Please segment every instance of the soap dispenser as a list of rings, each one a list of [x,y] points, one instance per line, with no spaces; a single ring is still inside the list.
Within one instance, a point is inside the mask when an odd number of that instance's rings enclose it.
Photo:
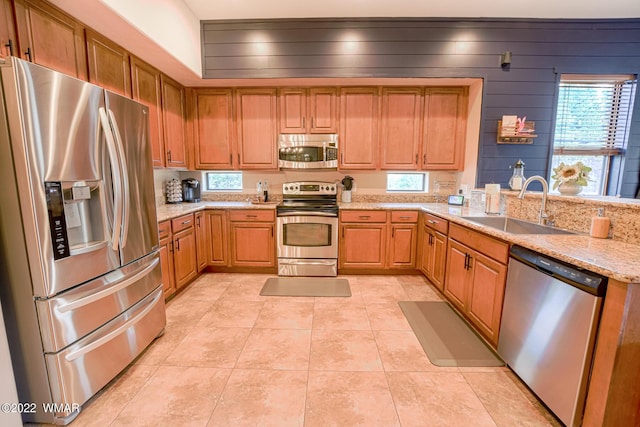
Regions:
[[[512,190],[520,191],[526,179],[524,175],[524,169],[525,163],[520,159],[512,166],[513,170],[513,173],[508,183]]]

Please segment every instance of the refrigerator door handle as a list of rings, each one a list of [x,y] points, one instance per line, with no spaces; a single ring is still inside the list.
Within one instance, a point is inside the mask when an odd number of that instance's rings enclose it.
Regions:
[[[115,293],[131,285],[150,273],[160,261],[160,258],[155,258],[151,263],[134,274],[123,280],[115,285],[100,291],[91,294],[83,298],[80,298],[67,304],[62,305],[58,307],[58,311],[64,313],[86,305]]]
[[[100,106],[99,110],[100,122],[105,135],[107,149],[112,167],[114,183],[114,220],[112,242],[112,250],[118,250],[122,224],[122,178],[116,145],[108,117],[104,108]]]
[[[109,119],[113,127],[116,145],[119,154],[120,164],[120,170],[122,177],[122,183],[123,197],[122,201],[123,207],[122,234],[121,233],[120,247],[124,247],[126,245],[129,227],[130,209],[130,196],[129,181],[125,154],[120,131],[117,122],[116,118],[112,111],[108,110]]]
[[[86,354],[108,342],[122,332],[141,321],[146,315],[149,312],[154,308],[158,299],[162,297],[162,293],[158,293],[158,294],[151,303],[150,301],[145,308],[123,324],[117,328],[96,340],[87,345],[69,353],[65,357],[66,360],[70,362]]]

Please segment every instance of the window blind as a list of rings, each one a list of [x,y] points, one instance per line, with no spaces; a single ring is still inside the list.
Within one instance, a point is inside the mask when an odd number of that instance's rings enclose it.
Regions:
[[[618,155],[623,153],[625,148],[629,130],[637,79],[633,76],[603,77],[598,78],[590,77],[562,76],[559,87],[558,106],[554,139],[554,155]]]

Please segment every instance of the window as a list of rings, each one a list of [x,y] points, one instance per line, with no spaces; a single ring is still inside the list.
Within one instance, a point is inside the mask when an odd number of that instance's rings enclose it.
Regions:
[[[624,154],[627,142],[636,83],[636,77],[628,75],[624,76],[562,75],[559,87],[557,111],[553,147],[552,169],[561,162],[572,164],[579,161],[592,168],[589,185],[583,190],[583,194],[606,195],[609,180],[617,181],[616,177],[612,177],[612,162]],[[554,175],[551,169],[550,175]]]
[[[417,192],[421,192],[425,191],[425,173],[387,173],[387,191]]]
[[[206,175],[206,190],[217,191],[228,191],[230,190],[235,191],[242,190],[242,172],[208,172]]]

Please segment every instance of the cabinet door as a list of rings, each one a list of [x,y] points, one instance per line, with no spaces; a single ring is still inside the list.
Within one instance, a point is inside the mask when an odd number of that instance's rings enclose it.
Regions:
[[[232,251],[231,262],[232,266],[271,267],[275,266],[275,248],[274,231],[275,225],[268,223],[231,223],[231,229]]]
[[[391,236],[389,248],[389,252],[388,267],[393,268],[415,268],[417,224],[391,224]]]
[[[131,97],[132,92],[131,87],[131,72],[130,67],[129,54],[126,50],[97,33],[87,29],[86,32],[86,41],[88,61],[89,77],[90,82],[127,97]]]
[[[211,266],[228,266],[227,221],[225,211],[213,211],[207,210],[205,213],[209,236],[209,248],[208,252],[209,256],[208,263]]]
[[[422,96],[420,88],[382,88],[382,111],[380,125],[381,169],[402,170],[414,170],[418,168],[418,161],[420,145],[420,133]]]
[[[161,73],[162,103],[164,133],[164,145],[166,152],[166,167],[172,167],[187,168],[187,163],[185,137],[185,90],[180,84],[174,81]]]
[[[449,239],[447,252],[446,275],[444,290],[445,294],[449,299],[460,311],[465,312],[468,299],[467,295],[468,291],[469,274],[468,269],[468,255],[471,251],[469,248],[453,240]]]
[[[194,214],[195,222],[197,267],[198,272],[202,271],[207,265],[209,257],[208,251],[209,245],[209,234],[207,228],[207,222],[205,218],[204,212],[200,211]]]
[[[84,26],[67,14],[43,1],[33,0],[15,0],[16,25],[20,50],[16,55],[22,58],[83,80],[87,81],[87,69]]]
[[[435,89],[426,89],[425,98],[422,151],[422,168],[428,170],[462,170],[464,165],[464,153],[466,122],[466,106],[467,100],[465,88],[439,88]]]
[[[433,239],[433,244],[432,248],[433,254],[431,269],[430,280],[440,291],[444,291],[444,287],[447,255],[447,236],[435,231]]]
[[[14,19],[13,4],[11,0],[0,0],[0,58],[3,58],[18,54],[18,47]]]
[[[341,117],[339,127],[339,140],[340,160],[339,165],[341,169],[377,169],[378,135],[377,130],[379,110],[378,88],[343,88],[340,93],[341,111]]]
[[[164,138],[163,120],[161,96],[161,73],[156,69],[145,62],[131,55],[131,65],[132,95],[133,99],[145,105],[149,108],[149,137],[152,149],[153,167],[163,167],[166,165],[165,161]]]
[[[309,91],[309,118],[310,122],[308,126],[309,133],[338,133],[337,91],[336,88],[327,87],[329,88],[311,88]]]
[[[430,280],[433,273],[434,247],[434,232],[428,227],[423,227],[421,235],[421,251],[419,263],[419,267],[425,276]]]
[[[280,123],[280,133],[289,134],[298,134],[307,132],[307,97],[305,89],[280,89],[278,98]]]
[[[473,259],[471,262],[471,282],[468,309],[468,315],[471,321],[478,329],[494,346],[497,345],[506,277],[507,266],[476,252],[472,254]]]
[[[233,156],[234,137],[233,118],[233,99],[231,89],[199,89],[192,92],[193,100],[189,103],[194,110],[192,116],[194,123],[195,167],[199,169],[233,169],[234,165]]]
[[[177,290],[181,288],[197,275],[197,256],[195,232],[192,226],[175,234],[173,239],[174,243],[174,258],[175,278]]]
[[[250,169],[273,170],[277,169],[277,161],[276,150],[277,138],[276,89],[267,88],[265,89],[238,89],[236,93],[238,153],[238,161],[240,169]]]
[[[339,245],[339,267],[344,268],[384,268],[386,263],[386,244],[387,226],[385,222],[382,224],[341,224],[341,237]]]
[[[169,297],[175,293],[174,263],[173,242],[171,238],[164,239],[161,239],[159,243],[159,251],[162,275],[163,291],[165,299]]]

